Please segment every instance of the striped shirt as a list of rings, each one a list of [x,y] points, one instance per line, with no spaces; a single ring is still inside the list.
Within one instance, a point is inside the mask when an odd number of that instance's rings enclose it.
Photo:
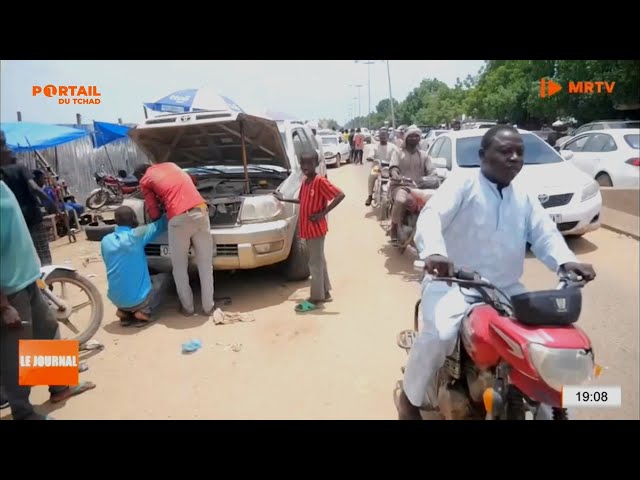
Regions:
[[[299,237],[305,239],[310,239],[325,236],[328,231],[328,226],[326,216],[314,223],[309,219],[310,215],[320,212],[326,208],[329,201],[333,199],[339,195],[340,191],[334,186],[324,177],[320,175],[316,175],[313,180],[309,181],[305,178],[301,187],[299,197],[300,204],[299,223]]]

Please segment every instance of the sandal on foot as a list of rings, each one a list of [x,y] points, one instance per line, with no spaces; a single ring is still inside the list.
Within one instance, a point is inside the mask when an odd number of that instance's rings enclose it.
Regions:
[[[299,313],[303,313],[315,310],[317,309],[317,306],[313,303],[307,300],[305,300],[305,301],[295,306],[295,311]]]
[[[56,394],[51,394],[50,399],[51,403],[58,403],[68,399],[70,397],[78,395],[87,391],[95,388],[97,386],[91,382],[84,381],[73,387],[70,386],[61,392]]]

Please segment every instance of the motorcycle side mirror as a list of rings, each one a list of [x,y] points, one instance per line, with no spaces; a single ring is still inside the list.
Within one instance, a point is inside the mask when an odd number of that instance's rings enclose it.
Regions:
[[[119,170],[118,172],[118,176],[121,178],[126,178],[127,176],[127,172],[124,170]]]

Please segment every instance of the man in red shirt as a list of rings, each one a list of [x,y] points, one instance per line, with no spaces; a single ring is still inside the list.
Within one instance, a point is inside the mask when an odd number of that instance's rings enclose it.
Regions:
[[[279,192],[273,193],[278,199],[285,202],[296,203],[300,204],[298,233],[300,238],[305,240],[308,248],[309,256],[309,267],[312,279],[311,281],[310,298],[295,307],[297,312],[303,312],[314,310],[317,304],[331,301],[331,288],[324,251],[325,237],[328,231],[326,216],[333,209],[345,198],[345,194],[321,175],[317,175],[316,170],[319,161],[317,151],[302,154],[300,161],[300,165],[305,178],[301,187],[298,199],[284,199]]]
[[[133,172],[140,181],[140,187],[145,199],[148,213],[154,222],[162,215],[158,201],[164,205],[168,221],[168,236],[174,279],[183,315],[190,316],[195,313],[193,293],[189,283],[188,270],[188,253],[192,244],[199,274],[201,287],[202,307],[205,315],[212,315],[214,310],[213,245],[207,204],[198,191],[191,177],[173,162],[167,162],[151,165],[141,165]]]

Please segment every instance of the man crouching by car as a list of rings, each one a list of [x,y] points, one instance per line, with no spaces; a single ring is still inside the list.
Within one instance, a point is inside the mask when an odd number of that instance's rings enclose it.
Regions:
[[[108,297],[118,309],[116,313],[124,327],[136,320],[147,323],[160,304],[171,278],[168,272],[150,276],[144,249],[147,244],[152,241],[159,235],[167,231],[167,218],[163,215],[159,220],[144,226],[139,226],[135,213],[130,207],[122,206],[115,211],[114,217],[117,226],[114,232],[105,236],[101,242],[101,252],[106,266],[108,282]]]

